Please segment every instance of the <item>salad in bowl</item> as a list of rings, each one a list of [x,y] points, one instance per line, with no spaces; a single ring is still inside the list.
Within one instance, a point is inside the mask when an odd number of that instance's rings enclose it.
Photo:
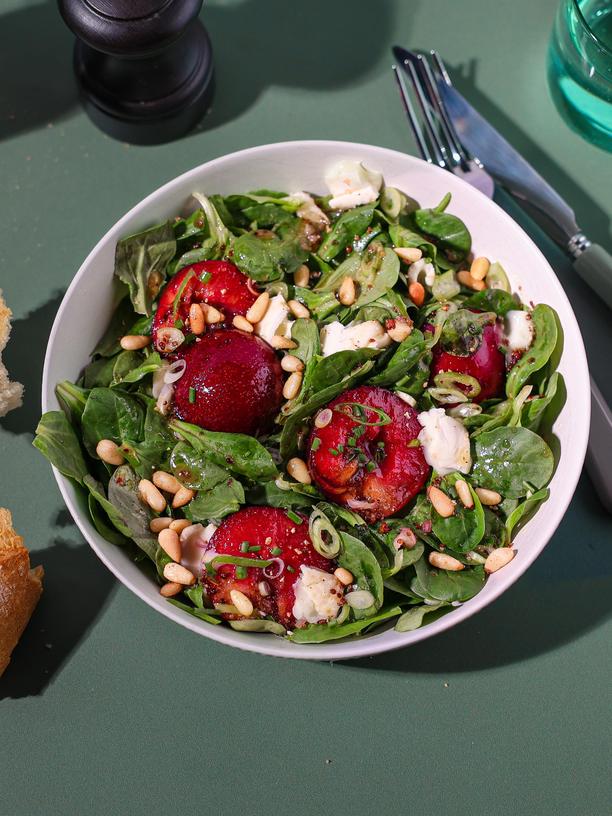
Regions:
[[[406,633],[468,601],[483,589],[488,577],[513,561],[513,536],[546,498],[556,461],[544,435],[563,387],[558,365],[558,318],[550,305],[520,302],[497,258],[474,256],[469,225],[453,214],[452,199],[415,201],[410,192],[386,185],[381,173],[349,158],[332,165],[324,175],[329,190],[259,190],[227,195],[195,190],[185,213],[118,240],[115,255],[116,310],[78,381],[56,383],[59,409],[44,413],[33,444],[84,493],[96,532],[142,565],[166,602],[212,626],[275,634],[301,644],[320,643],[391,627]]]

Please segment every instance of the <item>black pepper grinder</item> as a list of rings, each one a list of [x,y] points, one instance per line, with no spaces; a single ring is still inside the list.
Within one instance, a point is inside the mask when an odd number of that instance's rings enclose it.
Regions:
[[[154,144],[176,139],[194,127],[209,108],[213,91],[213,66],[211,45],[207,32],[198,19],[203,0],[58,0],[59,10],[65,22],[77,37],[74,53],[74,68],[83,105],[90,118],[104,131],[118,139],[138,144]]]

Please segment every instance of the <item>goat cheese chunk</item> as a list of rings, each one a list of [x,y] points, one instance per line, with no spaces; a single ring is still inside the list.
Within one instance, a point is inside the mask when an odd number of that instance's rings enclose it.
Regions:
[[[343,586],[335,576],[318,569],[302,565],[300,569],[300,576],[294,584],[295,601],[292,610],[292,614],[297,621],[304,621],[313,624],[323,620],[330,620],[336,617],[343,601]]]
[[[381,323],[375,320],[371,320],[344,326],[338,320],[328,324],[321,329],[321,347],[323,356],[328,356],[339,351],[354,350],[367,347],[381,349],[387,347],[393,341],[385,331]]]
[[[504,321],[504,334],[509,352],[510,351],[526,350],[530,347],[534,337],[534,329],[532,319],[530,313],[522,310],[511,310],[506,313]]]
[[[300,218],[319,227],[325,227],[329,226],[329,218],[318,206],[310,195],[303,191],[299,191],[292,194],[288,197],[300,205],[295,214]]]
[[[330,209],[345,210],[375,201],[379,195],[383,180],[382,174],[367,169],[359,162],[352,160],[343,160],[332,166],[325,175],[325,181],[332,195],[329,205]]]
[[[279,293],[271,299],[267,310],[263,318],[255,326],[254,333],[269,343],[276,334],[287,338],[291,338],[291,328],[294,321],[288,319],[290,311],[289,307],[282,294]]]
[[[461,422],[452,417],[448,416],[442,408],[432,408],[417,415],[422,428],[418,436],[426,461],[438,474],[443,476],[455,471],[468,474],[472,465],[469,436],[467,431]]]
[[[407,276],[410,283],[423,282],[429,287],[433,286],[436,277],[435,268],[430,262],[426,262],[424,259],[420,259],[409,266]]]

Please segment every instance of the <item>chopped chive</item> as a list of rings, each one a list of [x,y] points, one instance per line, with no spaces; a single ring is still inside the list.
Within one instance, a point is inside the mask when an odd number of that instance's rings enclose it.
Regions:
[[[320,446],[321,442],[321,441],[320,437],[316,437],[313,441],[311,447],[312,452],[316,452]]]
[[[282,548],[276,546],[270,549],[271,554],[275,556],[279,556],[282,552]]]
[[[245,553],[249,551],[249,546],[250,546],[248,541],[242,541],[240,545],[240,552]]]
[[[337,456],[339,455],[339,451],[334,448],[329,448],[328,451],[332,456]]]
[[[289,565],[287,565],[286,568],[288,572],[293,573],[295,572],[295,568],[293,566]]]
[[[248,573],[247,572],[247,568],[242,566],[237,566],[235,569],[235,575],[237,579],[243,579],[247,578]]]
[[[298,514],[291,510],[287,510],[287,515],[294,523],[298,524],[302,524],[303,520]]]
[[[374,471],[376,468],[376,463],[372,461],[369,461],[366,465],[366,469],[369,473],[370,472]]]
[[[368,460],[367,459],[366,455],[362,452],[361,451],[358,455],[358,461],[363,464],[364,463]]]
[[[344,445],[342,444],[338,444],[337,449],[339,452],[343,452],[344,450]]]
[[[180,318],[176,318],[174,326],[178,329],[182,329],[184,326],[184,321]]]
[[[377,447],[380,449],[384,449],[385,448],[385,444],[384,441],[380,441],[377,443]]]
[[[259,552],[261,549],[261,545],[249,545],[247,551],[250,552]]]
[[[420,446],[420,441],[417,439],[411,439],[407,444],[407,446],[411,448],[415,448]]]
[[[202,283],[206,283],[210,281],[211,277],[211,273],[207,271],[203,271],[199,277],[199,278]]]
[[[192,404],[196,402],[196,390],[194,387],[190,387],[189,390],[188,399],[190,404],[191,403]]]
[[[354,447],[356,444],[356,439],[354,436],[350,436],[347,440],[347,443],[350,447]]]

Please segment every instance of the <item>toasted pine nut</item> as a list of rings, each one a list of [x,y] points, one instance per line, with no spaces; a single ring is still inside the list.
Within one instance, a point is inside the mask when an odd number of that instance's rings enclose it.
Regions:
[[[96,452],[100,459],[105,462],[112,465],[121,465],[126,461],[118,446],[114,441],[107,439],[101,439],[96,446]]]
[[[396,319],[393,326],[386,331],[393,341],[400,343],[412,333],[413,326],[411,321]]]
[[[265,315],[268,309],[270,301],[270,296],[268,292],[264,290],[257,298],[250,308],[246,311],[246,318],[251,324],[255,324],[261,321]]]
[[[502,496],[495,491],[478,487],[474,490],[483,505],[490,506],[494,506],[499,504],[502,500]]]
[[[347,306],[352,306],[356,299],[356,292],[354,280],[350,276],[346,276],[343,280],[338,291],[338,298],[341,304]]]
[[[138,350],[148,346],[151,342],[151,337],[144,335],[125,335],[120,340],[121,347],[125,350]]]
[[[157,534],[163,530],[169,528],[172,523],[172,518],[167,516],[160,517],[154,518],[150,521],[149,527],[152,532]]]
[[[179,583],[175,582],[169,582],[160,587],[160,594],[165,597],[172,597],[176,595],[182,591],[183,585]]]
[[[171,521],[169,527],[180,535],[184,529],[188,527],[193,525],[192,521],[188,519],[176,519]]]
[[[243,331],[248,333],[252,333],[254,329],[252,324],[244,317],[240,315],[237,315],[233,317],[232,323],[235,328]]]
[[[273,348],[278,349],[293,349],[297,348],[297,344],[292,340],[288,338],[284,337],[280,335],[275,335],[270,339],[269,343]]]
[[[303,460],[298,457],[292,457],[287,464],[287,473],[297,481],[303,484],[310,484],[312,480],[306,464]]]
[[[234,589],[230,591],[230,597],[232,602],[238,611],[239,614],[248,617],[252,615],[254,608],[251,601],[243,592]]]
[[[409,284],[408,291],[409,296],[413,303],[418,307],[422,306],[425,298],[425,290],[422,284],[417,281]]]
[[[214,307],[207,304],[201,304],[201,307],[204,313],[206,324],[215,324],[224,321],[224,316],[219,310]]]
[[[455,482],[455,489],[459,498],[462,503],[466,508],[470,509],[474,506],[474,502],[468,484],[463,480],[460,479]]]
[[[485,279],[490,267],[490,261],[485,257],[476,257],[472,263],[470,269],[470,275],[475,280],[481,281]]]
[[[163,512],[166,507],[166,501],[163,495],[153,483],[146,479],[141,479],[138,485],[138,491],[140,498],[154,510],[159,513]]]
[[[439,569],[443,569],[451,571],[460,571],[464,569],[464,565],[454,557],[434,551],[429,554],[428,560],[431,565]]]
[[[174,582],[186,586],[192,585],[195,581],[195,577],[191,571],[177,563],[169,563],[164,566],[163,575],[169,582]]]
[[[468,270],[462,270],[457,272],[456,277],[459,282],[466,287],[476,291],[481,291],[485,289],[487,284],[482,280],[477,280],[473,278]]]
[[[297,371],[290,374],[283,387],[283,397],[288,400],[295,398],[299,392],[302,382],[302,373]]]
[[[293,355],[287,354],[282,358],[281,363],[281,367],[284,371],[289,372],[304,371],[304,363],[297,357]]]
[[[161,547],[173,561],[180,562],[182,551],[178,533],[174,530],[168,528],[160,531],[158,538],[158,542]]]
[[[307,266],[304,264],[298,268],[294,274],[294,282],[295,286],[304,288],[308,286],[310,277],[310,271]]]
[[[333,414],[332,410],[328,408],[324,408],[315,416],[314,423],[317,428],[323,428],[327,426],[331,422]]]
[[[439,515],[445,518],[452,516],[454,514],[455,506],[453,501],[441,490],[437,487],[431,485],[428,489],[427,494],[430,502]]]
[[[348,586],[354,582],[354,577],[352,573],[348,570],[344,568],[340,567],[334,571],[334,575],[344,586]]]
[[[303,318],[305,319],[310,317],[310,312],[306,306],[297,300],[289,300],[287,305],[288,305],[291,311],[296,318]]]
[[[189,324],[191,332],[196,335],[200,335],[204,333],[206,324],[204,313],[201,307],[197,302],[190,305],[189,316]]]
[[[157,330],[156,341],[156,345],[159,351],[169,353],[174,351],[185,341],[185,336],[182,331],[174,327],[169,326],[165,326]]]
[[[194,497],[196,491],[186,487],[182,486],[176,493],[173,499],[172,504],[173,510],[184,506],[190,502]]]
[[[400,258],[409,264],[414,263],[422,258],[422,251],[418,248],[394,247],[394,251]]]
[[[495,572],[508,564],[516,556],[516,551],[509,547],[501,547],[493,550],[488,556],[485,562],[484,567],[485,572],[488,574]]]
[[[164,471],[154,471],[152,478],[153,484],[159,489],[173,494],[177,493],[182,487],[181,483],[171,474]]]

